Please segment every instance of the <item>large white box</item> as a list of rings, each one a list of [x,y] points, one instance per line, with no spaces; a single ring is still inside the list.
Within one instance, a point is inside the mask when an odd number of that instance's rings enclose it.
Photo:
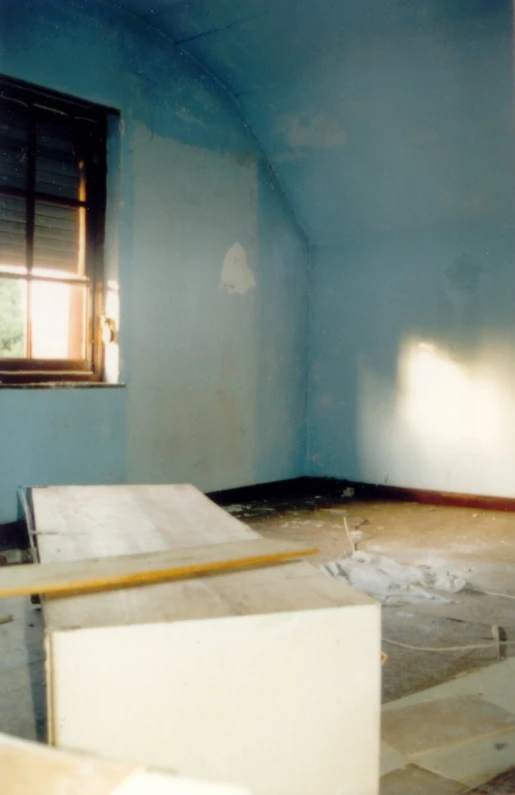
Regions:
[[[193,777],[248,787],[256,795],[377,795],[379,775],[380,680],[380,606],[371,599],[327,576],[310,564],[305,562],[44,602],[50,736],[54,744]],[[41,562],[255,538],[257,534],[212,503],[191,486],[129,486],[34,489],[33,499]]]

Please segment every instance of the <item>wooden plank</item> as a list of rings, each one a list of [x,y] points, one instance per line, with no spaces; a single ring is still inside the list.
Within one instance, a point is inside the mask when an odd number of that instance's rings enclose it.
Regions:
[[[26,795],[37,790],[40,795],[52,795],[57,792],[78,795],[109,795],[127,778],[131,771],[131,767],[116,762],[100,761],[94,757],[63,752],[51,749],[43,745],[16,739],[6,735],[0,735],[0,779],[2,783],[2,795]]]
[[[201,575],[275,564],[316,553],[317,548],[308,548],[302,543],[262,539],[221,543],[149,553],[107,557],[75,561],[20,565],[7,568],[0,572],[0,598],[42,594],[53,597],[123,587],[130,587],[163,581],[185,579]]]
[[[2,795],[28,795],[36,792],[40,795],[133,795],[250,795],[247,790],[206,782],[199,782],[177,776],[153,773],[142,768],[111,761],[94,756],[57,750],[44,745],[0,734],[0,778]]]
[[[260,535],[216,505],[190,484],[170,485],[90,486],[36,488],[32,490],[39,559],[43,563],[177,549],[210,543],[226,543],[261,539]],[[361,595],[303,562],[294,562],[285,567],[256,569],[189,580],[146,585],[136,589],[125,589],[43,600],[45,626],[49,631],[71,627],[96,627],[223,617],[307,609],[322,609],[364,603]]]

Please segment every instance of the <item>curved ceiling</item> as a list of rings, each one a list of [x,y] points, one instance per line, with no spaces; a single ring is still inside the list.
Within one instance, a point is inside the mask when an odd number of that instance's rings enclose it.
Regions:
[[[232,94],[259,141],[286,194],[299,223],[315,244],[430,225],[435,226],[470,216],[471,196],[478,192],[477,177],[471,163],[484,160],[485,136],[494,136],[494,143],[481,177],[481,191],[489,193],[489,201],[504,200],[505,155],[495,144],[495,123],[511,74],[511,3],[507,0],[244,0],[121,0],[120,5],[166,33],[176,45],[202,63]],[[485,69],[500,79],[481,82]]]

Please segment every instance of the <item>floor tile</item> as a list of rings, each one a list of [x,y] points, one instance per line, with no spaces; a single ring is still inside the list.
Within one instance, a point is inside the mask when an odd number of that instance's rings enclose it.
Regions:
[[[385,712],[399,707],[422,703],[432,700],[446,698],[460,695],[473,694],[482,696],[487,700],[515,714],[515,689],[513,685],[515,673],[515,659],[510,659],[503,662],[493,664],[472,673],[461,676],[437,686],[422,691],[382,706]]]
[[[410,765],[404,769],[391,772],[381,778],[380,783],[380,795],[458,795],[465,792],[465,788],[457,782],[446,779],[414,765]]]
[[[509,732],[498,735],[485,737],[439,750],[417,755],[416,760],[418,765],[442,776],[453,779],[469,786],[475,786],[488,781],[500,773],[505,771],[515,763],[515,732]]]
[[[398,752],[384,743],[381,743],[380,764],[380,776],[384,775],[394,770],[405,767],[407,763],[404,757]]]
[[[515,716],[495,705],[473,694],[446,699],[436,700],[383,712],[382,717],[382,740],[405,756],[423,753],[427,751],[461,743],[478,737],[498,734],[515,729]]]

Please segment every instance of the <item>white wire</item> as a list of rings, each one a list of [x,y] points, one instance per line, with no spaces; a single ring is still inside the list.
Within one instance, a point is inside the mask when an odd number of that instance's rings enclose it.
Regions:
[[[504,593],[499,593],[495,592],[487,591],[481,589],[480,593],[497,597],[505,598],[510,599],[515,599],[515,595],[508,594]]]
[[[345,516],[344,518],[344,526],[347,537],[348,540],[352,550],[352,554],[355,554],[356,550],[356,547],[352,539],[347,523]]]
[[[383,637],[382,640],[393,645],[403,648],[415,651],[440,652],[457,651],[491,648],[499,649],[500,646],[504,646],[515,645],[515,641],[502,641],[479,644],[470,644],[459,646],[449,646],[435,647],[415,646]],[[480,592],[484,594],[502,598],[515,599],[515,595],[481,590]]]
[[[459,646],[425,647],[427,646],[415,646],[383,637],[383,641],[399,647],[411,650],[418,651],[436,652],[455,651],[469,650],[487,648],[494,648],[496,649],[501,646],[515,645],[515,641],[503,641],[478,644],[471,644]]]

